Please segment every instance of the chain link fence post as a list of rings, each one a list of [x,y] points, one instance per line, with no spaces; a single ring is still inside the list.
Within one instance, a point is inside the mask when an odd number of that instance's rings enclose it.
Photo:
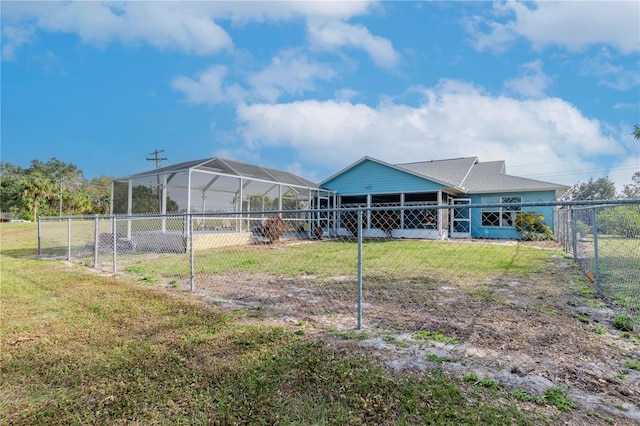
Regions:
[[[41,220],[42,219],[38,218],[37,225],[37,238],[38,252],[37,250],[38,256],[41,256],[42,253],[41,248]]]
[[[574,208],[570,206],[569,210],[571,218],[571,228],[572,245],[573,257],[574,263],[578,263],[578,238],[577,223],[577,219]]]
[[[188,238],[189,249],[190,263],[190,291],[193,292],[194,290],[194,277],[195,273],[194,268],[194,250],[193,227],[193,215],[188,214],[185,215],[188,228],[189,237]]]
[[[601,296],[600,277],[599,262],[598,239],[598,208],[594,206],[592,216],[593,214],[593,238],[594,260],[594,280],[596,292],[596,296]]]
[[[97,214],[94,219],[94,259],[93,268],[98,268],[99,258],[99,219]]]
[[[67,261],[71,261],[71,218],[70,216],[67,220]]]
[[[113,256],[112,260],[113,266],[113,273],[115,274],[117,270],[117,220],[115,216],[112,219],[112,234]]]
[[[358,248],[357,255],[357,329],[360,330],[362,326],[362,263],[363,235],[363,219],[362,215],[363,211],[359,209],[358,213],[357,226],[357,234],[358,232],[357,243]]]

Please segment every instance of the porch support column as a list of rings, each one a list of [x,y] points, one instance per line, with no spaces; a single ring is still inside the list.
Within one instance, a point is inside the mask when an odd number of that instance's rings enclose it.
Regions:
[[[312,233],[312,227],[318,226],[318,224],[313,225],[314,223],[314,214],[315,213],[311,212],[307,214],[307,231],[308,237],[311,237]],[[308,198],[309,202],[308,209],[313,209],[315,203],[315,209],[317,209],[319,200],[316,200],[316,202],[314,202],[314,198],[312,189],[308,187],[309,195],[308,193]]]
[[[371,212],[369,209],[367,212],[366,221],[367,221],[366,225],[366,229],[370,229],[371,225]],[[372,201],[372,196],[371,194],[367,194],[367,200],[366,207],[369,208],[371,207]]]
[[[242,212],[243,210],[243,178],[241,177],[239,178],[238,205],[238,211]],[[240,214],[239,219],[237,222],[237,230],[241,233],[243,229],[242,222],[242,214]]]
[[[332,228],[335,236],[336,235],[337,235],[338,228],[339,226],[340,216],[338,212],[334,210],[333,212],[332,223]],[[341,207],[342,206],[338,204],[339,198],[338,194],[337,192],[333,192],[333,206],[331,206],[335,209],[339,207]]]
[[[439,236],[441,239],[443,236],[443,209],[438,207],[437,212],[437,220],[438,224]],[[437,204],[438,206],[442,206],[442,192],[440,189],[437,194]]]
[[[404,219],[405,211],[406,210],[402,209],[400,211],[400,229],[404,229]],[[400,195],[400,203],[401,207],[404,207],[405,199],[405,195],[406,194],[402,193]]]

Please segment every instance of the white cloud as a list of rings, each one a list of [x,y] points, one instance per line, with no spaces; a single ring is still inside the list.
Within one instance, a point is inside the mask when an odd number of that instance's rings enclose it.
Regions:
[[[221,65],[215,65],[211,66],[193,78],[182,76],[175,77],[171,84],[174,89],[183,93],[189,103],[197,104],[236,103],[253,101],[257,100],[261,101],[276,102],[282,94],[299,95],[315,89],[315,80],[329,80],[335,77],[336,73],[329,66],[312,62],[303,54],[298,55],[295,51],[286,51],[273,58],[269,66],[262,70],[248,75],[246,79],[252,90],[245,89],[236,83],[228,83],[228,68]],[[234,75],[236,82],[245,76],[239,75]]]
[[[141,1],[119,2],[80,1],[72,2],[3,2],[3,48],[6,59],[13,60],[16,48],[26,44],[35,30],[77,34],[83,42],[101,46],[114,42],[131,44],[146,43],[157,48],[178,50],[189,54],[206,55],[233,48],[231,37],[217,22],[226,21],[239,25],[249,22],[286,21],[300,18],[311,19],[347,20],[355,16],[367,13],[378,2],[372,1],[325,2],[216,2],[212,1],[198,2],[183,2],[167,1],[153,2]],[[368,34],[368,38],[360,41],[366,44],[365,49],[377,50],[374,45],[384,45],[384,40],[371,35],[362,27],[360,36]],[[384,52],[369,52],[378,60],[383,60]]]
[[[400,59],[400,55],[394,49],[392,44],[388,39],[371,34],[363,25],[354,25],[338,21],[324,21],[310,20],[307,28],[312,46],[316,48],[330,51],[339,49],[343,47],[351,47],[360,48],[366,51],[376,65],[380,67],[390,69],[395,67],[398,63]]]
[[[379,2],[374,1],[272,1],[250,2],[246,1],[226,2],[211,2],[207,7],[216,8],[217,16],[228,17],[234,24],[241,25],[247,22],[281,21],[293,19],[299,17],[347,20],[355,16],[368,13]]]
[[[616,165],[608,174],[609,179],[614,182],[618,192],[622,192],[624,186],[631,183],[634,173],[640,172],[640,153],[636,152],[636,154],[625,158],[624,161]]]
[[[626,69],[622,66],[613,64],[615,59],[608,50],[603,49],[594,57],[587,58],[583,60],[581,73],[587,75],[594,75],[598,80],[598,84],[618,90],[629,90],[636,86],[640,85],[640,74],[638,71],[639,63],[632,69]]]
[[[298,54],[294,51],[286,51],[273,58],[269,66],[263,70],[253,74],[248,77],[248,82],[254,88],[253,95],[258,98],[266,100],[270,102],[275,102],[281,96],[283,92],[291,95],[300,94],[304,92],[314,90],[314,80],[330,80],[336,76],[335,70],[326,65],[312,62],[303,54]]]
[[[531,62],[523,64],[521,68],[523,71],[519,77],[504,82],[504,87],[508,92],[526,97],[537,98],[541,98],[545,96],[546,88],[554,81],[542,71],[542,60],[536,60]]]
[[[147,43],[161,49],[174,49],[198,55],[209,54],[233,47],[228,34],[194,3],[160,2],[88,2],[14,2],[10,2],[6,8],[3,4],[3,19],[17,23],[32,22],[36,28],[47,31],[77,34],[84,43],[103,45],[116,41],[127,43]]]
[[[514,30],[508,25],[486,20],[478,16],[466,19],[464,23],[465,28],[472,38],[469,41],[474,48],[479,51],[489,50],[495,53],[502,53],[507,50],[509,46],[517,36]]]
[[[261,147],[287,147],[294,150],[299,156],[323,165],[340,168],[366,155],[394,163],[478,155],[482,161],[507,160],[508,164],[545,163],[535,171],[562,176],[560,183],[573,183],[572,177],[568,176],[564,161],[571,161],[578,168],[598,157],[624,154],[624,148],[614,139],[604,134],[603,126],[596,120],[587,118],[573,106],[560,99],[549,98],[524,101],[504,96],[491,96],[478,87],[456,81],[446,80],[434,87],[422,89],[424,102],[416,107],[386,102],[374,107],[346,102],[311,100],[274,105],[267,104],[243,105],[237,109],[237,118],[241,125],[238,131],[242,139],[255,150]]]
[[[338,90],[337,90],[334,96],[336,100],[340,102],[344,101],[348,101],[355,97],[359,95],[359,92],[356,91],[352,89],[347,88],[343,88]]]
[[[581,50],[590,45],[605,44],[615,47],[625,54],[640,51],[640,3],[633,1],[582,1],[578,2],[568,1],[554,2],[548,1],[532,3],[509,2],[494,4],[494,15],[501,20],[486,20],[477,17],[467,22],[468,29],[475,38],[473,45],[480,50],[504,50],[509,43],[519,36],[528,39],[537,50],[550,45],[557,45],[573,51]],[[502,24],[503,16],[509,16],[508,20]]]
[[[227,102],[240,102],[246,95],[242,89],[236,85],[226,85],[225,80],[228,71],[226,67],[219,65],[215,65],[210,67],[198,75],[196,79],[189,78],[184,76],[178,76],[172,82],[172,87],[185,95],[187,102],[195,104],[213,104]]]
[[[640,105],[637,103],[619,103],[614,105],[613,104],[613,109],[635,109],[639,107]]]
[[[16,58],[16,49],[23,45],[30,43],[33,37],[33,29],[29,27],[18,27],[3,25],[2,28],[2,59],[8,61],[14,61]]]
[[[230,37],[210,16],[201,14],[199,8],[191,8],[189,3],[139,2],[129,4],[127,19],[129,26],[136,29],[129,35],[133,40],[142,39],[159,48],[173,48],[187,52],[202,55],[210,54],[232,47],[232,42]]]

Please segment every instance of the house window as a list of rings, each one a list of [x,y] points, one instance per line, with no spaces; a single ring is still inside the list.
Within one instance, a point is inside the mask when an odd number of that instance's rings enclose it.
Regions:
[[[514,227],[517,213],[521,211],[521,207],[518,205],[512,206],[496,207],[482,208],[482,226],[487,227]],[[522,199],[520,196],[508,196],[510,197],[483,198],[482,201],[483,204],[493,203],[514,204],[520,204]]]

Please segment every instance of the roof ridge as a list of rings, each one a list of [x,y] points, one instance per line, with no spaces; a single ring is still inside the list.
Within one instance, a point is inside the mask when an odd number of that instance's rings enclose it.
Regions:
[[[459,184],[459,187],[464,188],[464,184],[467,178],[476,164],[479,162],[477,155],[476,157],[467,157],[469,158],[473,158],[475,159],[473,163],[469,168],[466,173],[465,175]]]
[[[457,160],[461,160],[474,158],[477,160],[478,156],[471,156],[467,157],[460,157],[445,159],[440,159],[434,160],[434,159],[423,161],[418,161],[403,163],[399,163],[393,164],[397,166],[416,164],[432,163],[437,162],[441,162]]]

